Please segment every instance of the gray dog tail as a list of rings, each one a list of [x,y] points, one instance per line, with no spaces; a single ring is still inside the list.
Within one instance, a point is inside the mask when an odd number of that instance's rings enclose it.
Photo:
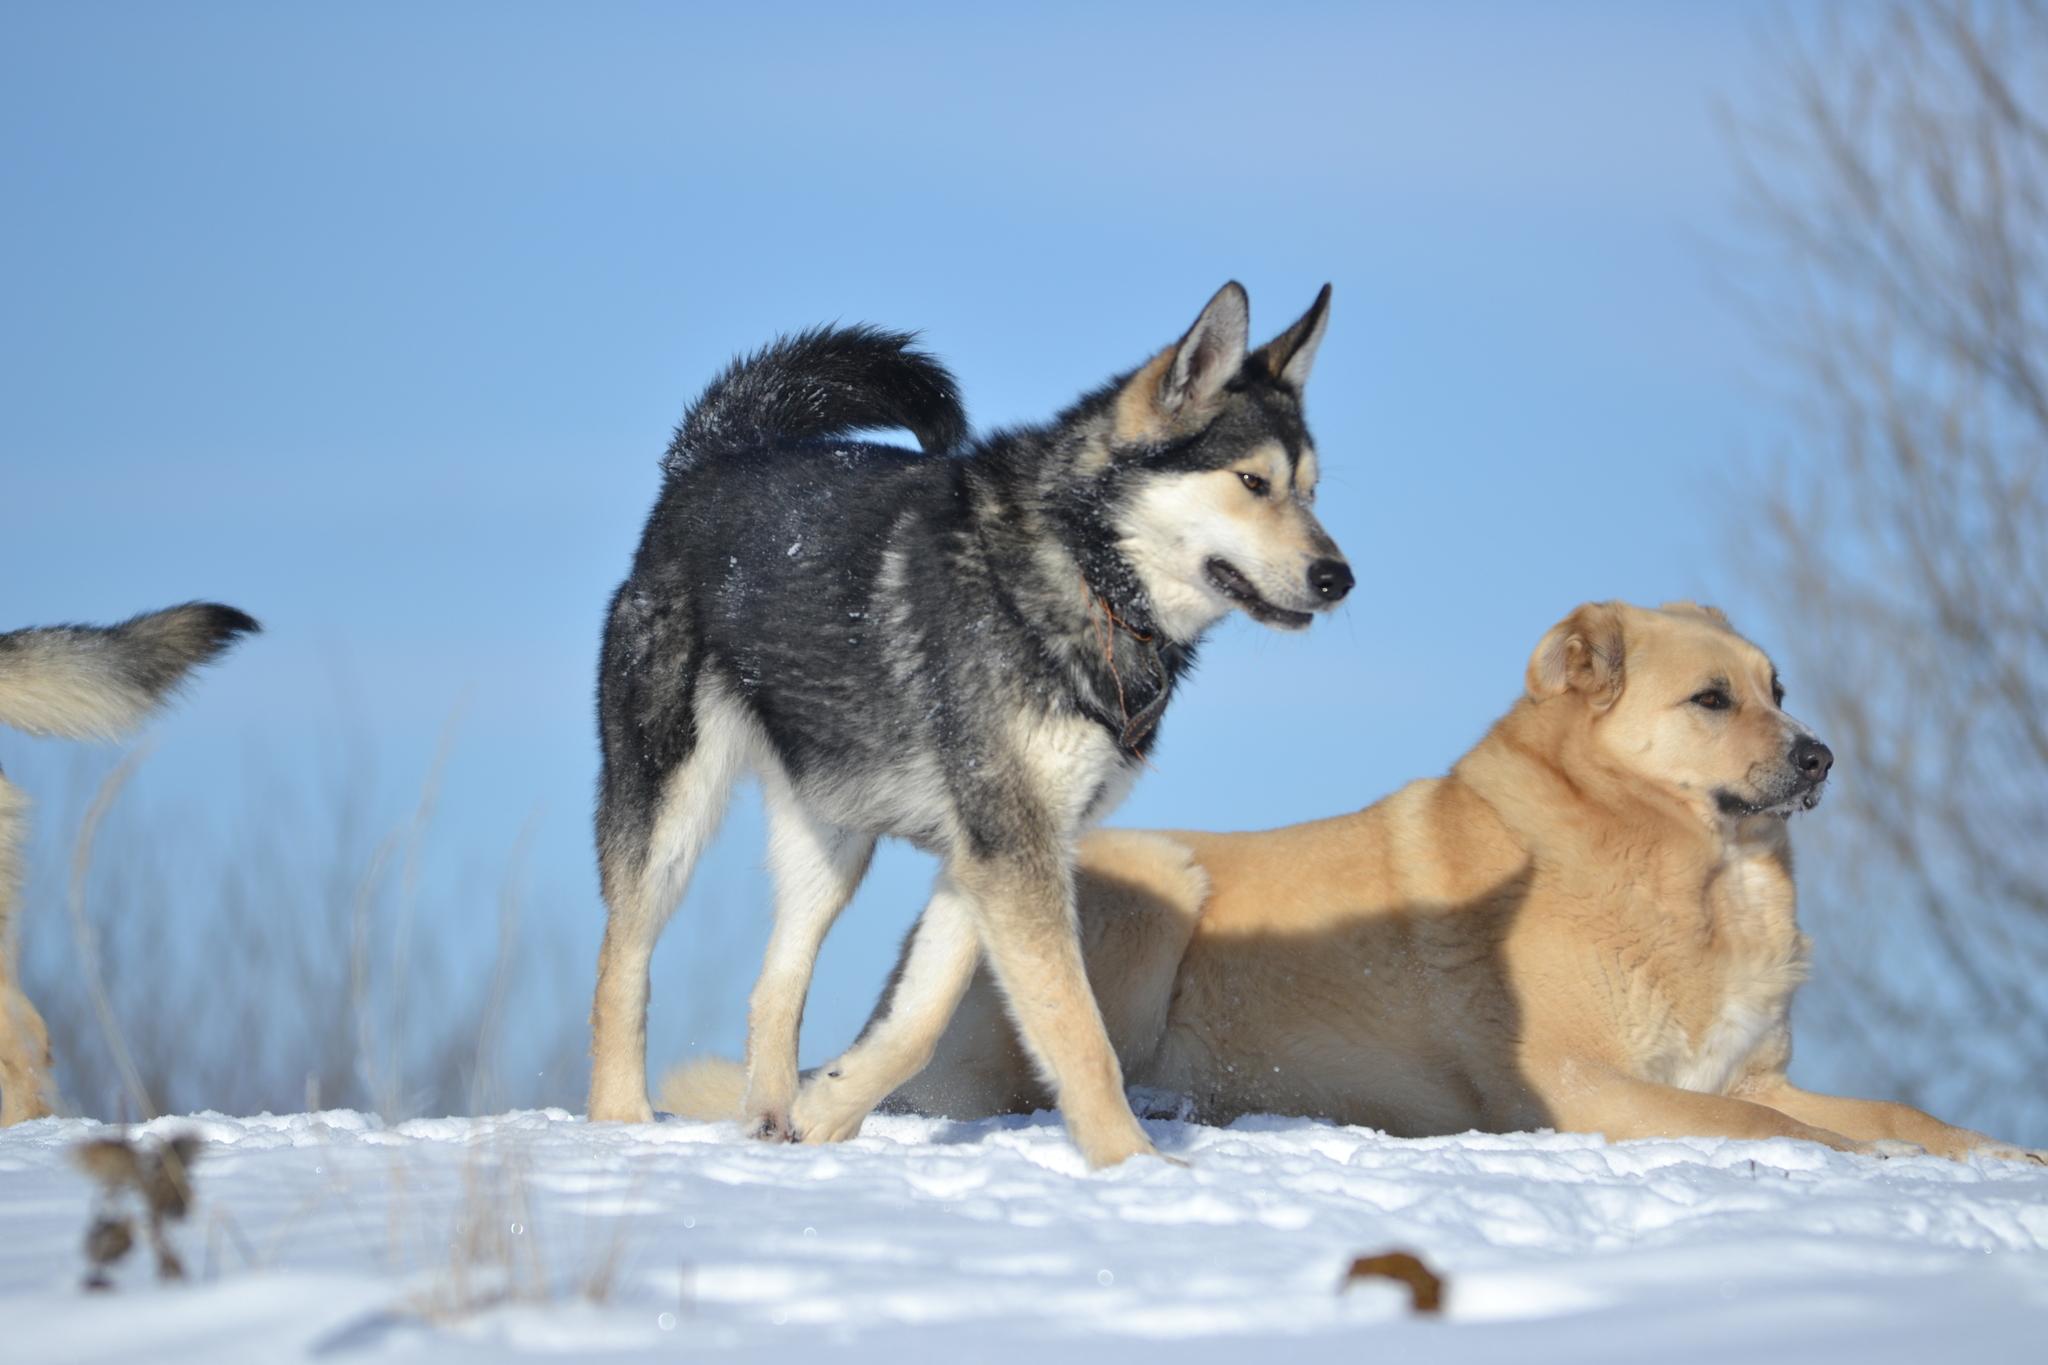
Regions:
[[[915,335],[861,325],[849,327],[819,327],[781,338],[752,355],[734,361],[690,408],[663,461],[669,473],[682,473],[707,454],[759,445],[764,440],[823,439],[865,429],[900,428],[911,430],[927,453],[949,452],[964,441],[970,429],[954,378],[936,358],[911,346]]]
[[[173,694],[196,666],[215,659],[244,634],[260,631],[260,625],[244,612],[220,604],[196,602],[138,616],[113,627],[63,626],[0,633],[0,722],[36,734],[80,738],[113,737],[136,726]]]

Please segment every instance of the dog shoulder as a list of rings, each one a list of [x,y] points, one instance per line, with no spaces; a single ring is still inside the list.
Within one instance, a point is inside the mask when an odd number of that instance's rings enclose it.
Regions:
[[[1093,831],[1081,841],[1075,873],[1094,896],[1120,899],[1144,895],[1191,921],[1199,915],[1210,894],[1210,879],[1189,845],[1167,834],[1137,830],[1102,829]]]
[[[1296,928],[1424,907],[1451,907],[1486,899],[1522,874],[1527,856],[1486,801],[1453,777],[1419,780],[1361,811],[1264,832],[1186,836],[1214,889],[1204,920],[1210,930],[1256,932],[1284,922]]]

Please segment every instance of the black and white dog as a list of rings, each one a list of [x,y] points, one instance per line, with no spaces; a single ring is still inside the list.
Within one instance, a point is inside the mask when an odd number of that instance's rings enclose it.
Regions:
[[[608,917],[593,1010],[592,1120],[649,1120],[644,1033],[650,954],[745,765],[765,787],[777,912],[762,974],[750,1000],[744,1112],[754,1135],[817,1142],[852,1137],[870,1108],[923,1066],[984,953],[1086,1159],[1098,1168],[1153,1149],[1133,1116],[1082,965],[1071,896],[1075,839],[1126,793],[1204,630],[1235,607],[1276,628],[1299,629],[1347,595],[1353,575],[1311,510],[1319,462],[1303,418],[1302,392],[1326,324],[1329,291],[1277,339],[1247,356],[1248,300],[1229,283],[1179,342],[1042,425],[972,442],[951,375],[905,336],[863,327],[809,331],[733,364],[690,409],[666,457],[664,487],[606,626],[598,694],[604,761],[596,827]],[[935,889],[881,1008],[853,1049],[798,1087],[797,1033],[818,947],[866,870],[879,835],[902,836],[944,860]],[[910,429],[923,454],[845,439],[854,430]]]

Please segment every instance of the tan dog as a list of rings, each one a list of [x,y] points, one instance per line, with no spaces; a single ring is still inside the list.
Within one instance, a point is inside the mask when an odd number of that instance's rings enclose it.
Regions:
[[[1815,804],[1833,758],[1807,728],[1785,713],[1772,663],[1713,611],[1678,603],[1654,612],[1614,603],[1583,606],[1546,635],[1528,666],[1527,694],[1445,778],[1418,781],[1361,812],[1259,834],[1099,832],[1084,842],[1077,872],[1086,964],[1126,1078],[1189,1098],[1194,1118],[1220,1124],[1250,1111],[1317,1116],[1409,1136],[1548,1128],[1626,1138],[1660,1136],[1797,1137],[1856,1152],[2029,1155],[1903,1105],[1809,1094],[1788,1082],[1790,997],[1806,973],[1807,941],[1797,928],[1786,816]],[[1048,1101],[985,975],[978,979],[929,1067],[892,1097],[892,1107],[965,1118],[1043,1108]],[[675,1078],[665,1098],[687,1108],[715,1108],[734,1083],[703,1067]]]
[[[243,635],[261,629],[254,619],[233,608],[211,603],[191,603],[142,615],[114,627],[62,626],[0,633],[0,722],[36,735],[107,739],[126,733],[155,713],[183,684],[192,669],[217,657]],[[20,850],[28,805],[27,798],[0,773],[0,1127],[49,1115],[54,1096],[48,1035],[43,1019],[15,981],[11,923],[21,875]]]

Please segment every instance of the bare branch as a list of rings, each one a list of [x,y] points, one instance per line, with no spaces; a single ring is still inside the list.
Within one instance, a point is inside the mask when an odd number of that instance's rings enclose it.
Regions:
[[[1983,1126],[2048,1132],[2048,1094],[2010,1081],[2048,1075],[2048,13],[2030,0],[1901,0],[1778,30],[1766,85],[1734,126],[1746,210],[1763,250],[1748,291],[1749,311],[1784,366],[1780,378],[1801,432],[1760,505],[1738,509],[1737,539],[1776,619],[1801,710],[1843,755],[1840,800],[1806,830],[1808,913],[1823,924],[1814,1013],[1835,1031],[1831,1041],[1907,1096],[1981,1106]]]

